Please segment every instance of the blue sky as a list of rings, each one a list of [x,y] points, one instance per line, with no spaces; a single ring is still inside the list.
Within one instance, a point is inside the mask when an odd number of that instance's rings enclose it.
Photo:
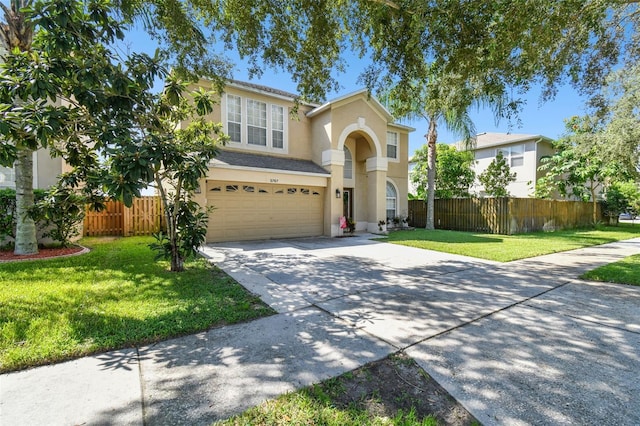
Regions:
[[[472,109],[470,112],[478,133],[485,132],[502,132],[536,134],[540,134],[554,139],[560,137],[564,132],[564,119],[574,115],[584,115],[584,105],[583,100],[571,86],[562,86],[553,100],[541,104],[539,101],[541,90],[535,86],[521,98],[526,102],[520,115],[520,123],[514,123],[510,126],[509,122],[503,118],[497,125],[489,109]],[[280,70],[266,69],[260,79],[249,80],[246,63],[239,59],[236,53],[232,51],[224,51],[225,55],[235,62],[233,78],[242,81],[248,81],[296,93],[296,85],[288,74]],[[327,100],[341,96],[362,89],[362,85],[357,83],[358,76],[366,65],[366,61],[353,57],[347,61],[348,65],[346,73],[338,74],[342,87],[341,91],[327,94]],[[128,33],[124,43],[131,51],[152,53],[156,46],[143,31],[135,30]],[[419,121],[401,122],[417,129],[410,136],[410,143],[409,152],[411,156],[415,150],[424,144],[424,136],[428,125],[424,119]],[[438,141],[442,143],[451,143],[456,141],[460,138],[448,131],[440,125]]]

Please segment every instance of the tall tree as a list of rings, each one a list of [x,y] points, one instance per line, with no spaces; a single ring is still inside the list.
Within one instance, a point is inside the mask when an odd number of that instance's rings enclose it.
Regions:
[[[633,52],[636,46],[637,5],[633,3],[594,0],[585,2],[570,0],[467,2],[427,2],[415,0],[361,2],[361,14],[350,25],[360,30],[355,39],[363,54],[370,52],[373,62],[362,77],[366,85],[373,90],[384,91],[389,85],[400,90],[393,113],[403,117],[407,111],[414,111],[417,104],[426,112],[430,103],[444,111],[454,112],[458,117],[475,101],[482,99],[495,106],[496,116],[517,117],[520,92],[528,89],[532,83],[542,83],[546,89],[545,97],[553,96],[557,84],[569,79],[588,92],[595,81],[622,57],[622,51]],[[434,158],[438,116],[432,108],[425,116],[428,123],[427,143]],[[434,90],[413,90],[416,84],[425,86],[434,85]],[[622,23],[630,17],[633,27],[609,24]],[[434,226],[427,205],[427,227]],[[629,43],[628,31],[634,35]],[[432,157],[431,167],[436,163]]]
[[[452,132],[461,136],[464,144],[468,148],[475,143],[475,127],[468,113],[469,109],[475,104],[486,103],[493,108],[497,116],[504,114],[506,101],[502,90],[492,93],[493,88],[483,84],[473,85],[461,79],[456,75],[427,74],[422,76],[420,80],[404,84],[397,84],[385,93],[384,98],[392,113],[398,116],[412,118],[421,117],[427,121],[426,145],[427,149],[427,189],[426,194],[427,212],[426,229],[434,229],[434,204],[436,185],[437,141],[439,123],[445,126]]]
[[[33,153],[35,149],[32,144],[16,141],[14,154],[11,158],[15,169],[16,203],[16,222],[17,220],[14,254],[28,254],[37,253],[38,249],[36,235],[36,226],[34,221],[27,212],[34,205],[33,184]],[[0,2],[0,7],[3,11],[5,21],[0,23],[0,53],[9,52],[16,50],[20,52],[29,52],[32,46],[34,26],[27,18],[23,9],[31,2],[27,0],[11,0],[9,7]],[[14,98],[13,102],[22,103],[22,99]],[[8,157],[3,156],[4,163],[8,163]]]
[[[7,55],[0,74],[0,110],[2,114],[0,156],[5,163],[11,163],[17,154],[16,145],[25,144],[30,148],[47,147],[53,155],[62,157],[73,169],[60,177],[60,185],[82,191],[99,206],[102,193],[120,199],[128,206],[144,187],[155,181],[161,193],[167,218],[167,236],[159,236],[158,249],[170,259],[172,271],[182,271],[184,258],[195,252],[205,238],[206,217],[189,197],[208,170],[208,161],[216,154],[216,145],[225,140],[220,136],[221,124],[205,121],[202,117],[213,112],[211,94],[201,89],[187,96],[187,83],[171,74],[161,94],[151,93],[155,78],[167,75],[158,58],[135,54],[127,58],[116,57],[108,47],[122,33],[120,25],[113,18],[112,6],[102,1],[91,3],[86,7],[80,0],[57,0],[43,3],[36,3],[34,9],[25,11],[38,29],[30,52],[13,51]],[[176,122],[189,122],[184,128],[176,129]],[[13,99],[21,99],[19,106]]]
[[[85,20],[106,19],[107,15],[124,18],[126,23],[136,19],[142,19],[148,32],[165,43],[166,51],[173,53],[175,68],[191,76],[195,74],[221,78],[228,76],[229,65],[211,52],[193,14],[181,3],[168,0],[157,0],[153,2],[143,2],[135,0],[122,0],[115,6],[109,2],[87,2]],[[39,139],[27,136],[29,129],[17,129],[14,121],[13,136],[8,138],[13,149],[5,148],[0,155],[0,161],[15,168],[16,188],[16,212],[17,222],[15,244],[15,254],[28,254],[37,253],[36,225],[28,213],[33,207],[33,154],[39,147],[46,148],[53,147],[54,134],[48,134],[46,138],[40,135]],[[0,23],[0,62],[8,61],[7,56],[22,53],[34,53],[23,57],[23,61],[31,61],[33,65],[42,65],[51,60],[62,59],[49,57],[51,44],[36,43],[37,52],[33,52],[34,35],[38,29],[38,20],[33,18],[36,11],[51,10],[52,5],[42,1],[26,0],[11,0],[9,5],[0,4],[5,19]],[[56,95],[51,87],[22,86],[13,88],[14,103],[30,103],[37,99],[55,101]],[[96,41],[111,43],[117,34],[122,39],[122,28],[119,24],[110,34],[99,31],[87,35],[102,38]],[[76,30],[65,23],[68,16],[63,13],[57,16],[61,21],[49,22],[39,29],[45,33],[53,23],[72,31]],[[69,7],[68,15],[79,7],[69,2],[61,2],[60,7]],[[9,69],[5,67],[3,84],[12,78],[6,75]],[[47,85],[40,75],[36,79]],[[80,84],[81,89],[89,89],[86,85]],[[8,121],[4,123],[6,137]]]
[[[516,181],[516,172],[512,173],[508,163],[502,152],[498,152],[495,158],[491,161],[486,170],[483,171],[478,177],[478,179],[483,186],[488,196],[495,197],[507,197],[509,194],[507,187],[510,183]]]
[[[550,197],[555,190],[562,196],[592,202],[593,208],[592,218],[594,223],[598,221],[597,212],[597,204],[603,190],[612,177],[619,181],[629,179],[629,175],[621,164],[615,161],[607,161],[601,154],[599,145],[594,144],[594,139],[598,139],[602,133],[600,127],[587,117],[573,117],[566,122],[567,134],[555,142],[553,146],[556,152],[553,156],[543,159],[539,169],[547,173],[536,184],[536,195],[540,197]]]

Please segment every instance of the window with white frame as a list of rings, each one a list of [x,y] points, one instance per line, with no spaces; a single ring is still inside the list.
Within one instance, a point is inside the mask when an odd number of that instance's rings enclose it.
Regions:
[[[15,171],[13,167],[6,167],[0,166],[0,187],[8,187],[15,188]]]
[[[232,142],[244,144],[257,148],[274,149],[281,150],[286,148],[286,130],[285,107],[238,96],[227,94],[226,101],[227,132]]]
[[[284,148],[284,108],[280,106],[276,105],[271,105],[271,118],[272,146],[275,148]]]
[[[514,145],[516,146],[511,146],[497,149],[496,156],[500,151],[503,155],[503,156],[507,161],[510,167],[518,167],[524,165],[524,145]]]
[[[252,145],[267,146],[267,116],[266,103],[261,102],[249,99],[247,99],[247,143]]]
[[[398,133],[394,132],[389,132],[388,130],[387,135],[387,158],[398,159]]]
[[[397,215],[397,193],[396,189],[392,183],[388,182],[386,184],[386,212],[387,220],[393,220]]]
[[[344,153],[345,159],[343,171],[343,178],[346,179],[352,179],[353,177],[353,162],[351,153],[349,149],[345,146],[344,149]]]
[[[227,132],[232,142],[241,143],[242,116],[241,99],[240,97],[231,95],[227,95]]]

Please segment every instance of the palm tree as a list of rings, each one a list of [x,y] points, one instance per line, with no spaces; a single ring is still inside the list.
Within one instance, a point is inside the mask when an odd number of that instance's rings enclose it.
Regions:
[[[14,164],[15,172],[16,198],[16,223],[15,254],[33,254],[38,252],[35,221],[27,213],[34,203],[33,180],[33,149],[16,142],[17,158]],[[28,21],[21,10],[31,4],[31,0],[11,0],[9,7],[0,2],[0,7],[4,14],[4,22],[0,22],[0,41],[2,48],[5,52],[10,52],[17,48],[20,52],[28,52],[31,48],[34,28]]]
[[[425,229],[435,229],[434,210],[435,192],[437,140],[438,135],[437,130],[438,122],[446,126],[452,133],[460,135],[462,137],[466,147],[470,147],[473,144],[476,132],[475,126],[470,117],[467,110],[461,110],[449,109],[443,104],[440,108],[436,108],[430,111],[425,111],[424,116],[428,123],[428,131],[425,136],[428,149],[428,154],[427,161],[428,165],[427,188],[427,217]]]
[[[440,123],[452,132],[461,136],[466,146],[471,147],[475,140],[475,127],[468,113],[469,108],[481,98],[477,90],[452,76],[448,78],[439,78],[433,75],[425,81],[408,85],[404,84],[395,86],[382,97],[393,115],[407,118],[411,120],[422,119],[427,120],[427,131],[425,135],[427,147],[427,192],[426,196],[427,212],[426,229],[434,229],[434,204],[435,194],[437,129]]]

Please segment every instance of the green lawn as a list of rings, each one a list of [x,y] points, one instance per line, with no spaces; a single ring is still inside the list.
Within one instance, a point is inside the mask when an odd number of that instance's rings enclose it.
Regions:
[[[109,239],[85,238],[80,243],[93,249],[90,253],[67,258],[0,264],[0,371],[10,371],[117,348],[129,347],[207,329],[213,326],[244,321],[273,313],[269,308],[220,270],[210,266],[203,258],[187,262],[187,271],[180,273],[170,273],[166,262],[153,262],[155,253],[147,245],[152,242],[151,236]]]
[[[522,234],[510,236],[441,230],[428,230],[420,229],[392,232],[388,237],[379,240],[392,243],[497,261],[504,262],[570,250],[622,240],[640,237],[640,224],[621,224],[617,227],[607,226],[601,226],[596,229],[588,229]]]
[[[634,285],[640,286],[640,255],[633,255],[619,261],[597,268],[582,275],[581,278],[589,280],[609,282]]]

